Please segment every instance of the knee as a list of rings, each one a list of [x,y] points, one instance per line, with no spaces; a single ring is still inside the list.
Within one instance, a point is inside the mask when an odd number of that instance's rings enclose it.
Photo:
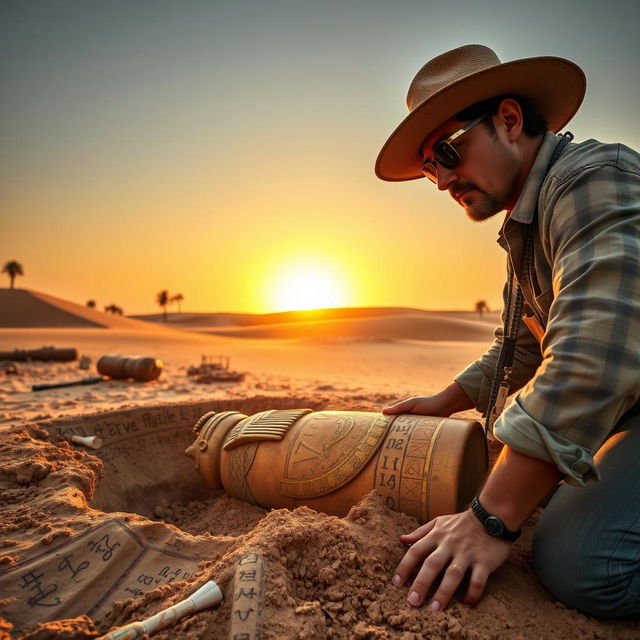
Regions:
[[[639,581],[635,572],[630,575],[611,575],[610,560],[598,542],[598,536],[591,531],[578,531],[562,519],[542,517],[536,529],[533,544],[533,561],[536,572],[545,588],[557,599],[569,607],[593,616],[604,617],[615,617],[640,613],[640,597],[634,594],[634,582]]]

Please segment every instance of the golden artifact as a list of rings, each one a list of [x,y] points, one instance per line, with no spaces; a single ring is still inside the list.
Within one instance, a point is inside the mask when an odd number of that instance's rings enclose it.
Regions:
[[[339,411],[313,411],[309,409],[266,410],[250,417],[235,411],[205,413],[195,425],[196,440],[186,451],[206,483],[215,488],[222,488],[233,497],[266,507],[291,508],[303,505],[334,515],[343,516],[367,493],[374,489],[383,495],[389,508],[411,515],[423,523],[439,515],[457,512],[467,507],[484,479],[488,463],[486,444],[482,427],[477,421],[403,414],[394,416],[375,413]]]
[[[116,379],[124,379],[131,378],[137,381],[145,382],[155,380],[160,376],[163,366],[163,361],[149,357],[135,357],[116,355],[105,355],[98,360],[97,369],[100,374]]]

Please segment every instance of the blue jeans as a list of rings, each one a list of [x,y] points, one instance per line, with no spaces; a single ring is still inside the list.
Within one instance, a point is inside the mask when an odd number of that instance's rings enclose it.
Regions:
[[[533,560],[537,573],[545,587],[558,599],[570,607],[591,615],[608,617],[640,614],[640,415],[621,421],[594,458],[602,479],[581,488],[561,484],[545,509],[536,528],[533,545]]]

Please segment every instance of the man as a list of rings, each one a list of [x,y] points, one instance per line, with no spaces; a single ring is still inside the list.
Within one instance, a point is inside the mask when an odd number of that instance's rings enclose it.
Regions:
[[[514,394],[492,429],[505,446],[469,511],[437,518],[401,538],[409,547],[392,580],[397,585],[409,585],[408,602],[418,607],[426,600],[434,611],[445,609],[466,574],[470,579],[463,602],[475,605],[483,594],[489,575],[507,559],[512,542],[531,513],[552,494],[536,528],[533,549],[535,570],[551,593],[569,606],[593,615],[614,616],[640,613],[640,321],[640,155],[623,145],[596,142],[570,143],[572,135],[554,136],[573,116],[582,102],[586,84],[583,72],[569,60],[545,57],[502,63],[489,48],[470,44],[430,60],[415,76],[408,93],[409,114],[383,146],[375,170],[382,180],[398,181],[426,177],[451,195],[476,222],[506,211],[498,241],[508,254],[509,273],[505,293],[504,328],[496,331],[496,341],[486,354],[459,374],[451,385],[436,395],[411,398],[384,409],[387,414],[410,413],[445,416],[474,407],[488,414],[489,428],[507,394]]]

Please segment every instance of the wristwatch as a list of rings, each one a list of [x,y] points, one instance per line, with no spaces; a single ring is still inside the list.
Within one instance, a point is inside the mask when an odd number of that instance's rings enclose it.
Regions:
[[[521,534],[521,530],[515,531],[508,530],[500,518],[487,512],[482,506],[476,495],[471,502],[471,509],[473,513],[483,525],[486,532],[489,536],[500,538],[509,542],[513,542],[519,538]]]

